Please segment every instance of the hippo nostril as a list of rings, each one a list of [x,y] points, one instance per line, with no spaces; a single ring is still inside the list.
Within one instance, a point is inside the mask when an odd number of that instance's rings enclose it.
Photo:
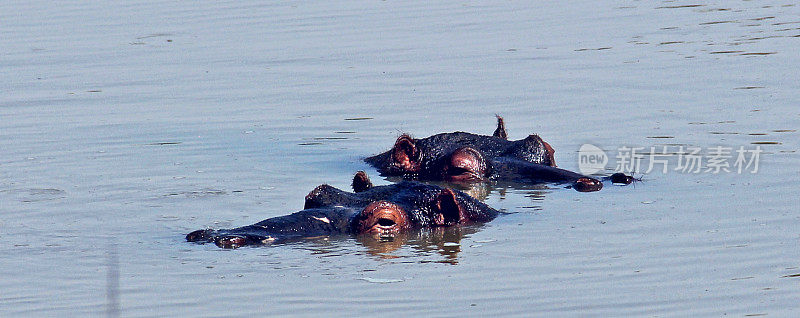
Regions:
[[[396,223],[394,220],[386,218],[379,218],[377,222],[378,225],[384,227],[390,227],[395,225]]]
[[[610,178],[611,182],[617,184],[625,184],[625,185],[633,183],[635,181],[634,177],[626,175],[623,173],[618,173],[611,174]]]
[[[190,242],[197,242],[205,240],[207,240],[211,237],[207,233],[211,231],[205,230],[197,230],[186,235],[186,240]]]
[[[246,245],[247,241],[245,237],[235,236],[222,236],[215,239],[215,243],[218,247],[225,248],[237,248]]]
[[[577,180],[573,185],[574,189],[580,192],[591,192],[598,191],[603,188],[602,182],[596,179],[586,177],[582,177]]]

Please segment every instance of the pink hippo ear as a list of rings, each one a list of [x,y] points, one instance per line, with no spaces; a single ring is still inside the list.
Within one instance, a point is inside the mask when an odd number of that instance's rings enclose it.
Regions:
[[[417,172],[419,169],[419,153],[414,141],[410,136],[403,134],[397,140],[391,152],[391,158],[392,164],[396,167],[408,172]]]
[[[434,214],[433,217],[433,223],[437,226],[450,226],[461,222],[466,219],[462,206],[457,201],[455,193],[450,188],[445,188],[437,195],[434,208],[433,209]]]

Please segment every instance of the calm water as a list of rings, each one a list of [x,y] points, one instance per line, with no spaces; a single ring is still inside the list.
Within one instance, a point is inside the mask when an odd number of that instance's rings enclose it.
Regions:
[[[11,0],[0,3],[0,278],[0,316],[193,316],[397,314],[431,316],[495,315],[580,316],[797,316],[800,296],[800,244],[798,125],[800,121],[800,6],[791,1],[664,1],[470,2],[352,1],[256,3],[252,1],[79,3]],[[387,149],[403,131],[418,137],[448,131],[493,132],[495,113],[504,115],[512,140],[537,132],[554,146],[560,167],[578,169],[578,148],[588,142],[607,151],[612,170],[619,147],[726,148],[736,149],[762,149],[758,172],[689,173],[652,171],[633,187],[609,187],[597,193],[579,193],[568,189],[501,186],[484,189],[486,203],[510,213],[482,226],[413,234],[397,242],[380,244],[351,237],[323,239],[278,246],[229,250],[183,242],[186,232],[205,227],[236,227],[301,209],[304,195],[322,182],[346,189],[355,170],[366,170],[378,184],[388,184],[360,159]]]

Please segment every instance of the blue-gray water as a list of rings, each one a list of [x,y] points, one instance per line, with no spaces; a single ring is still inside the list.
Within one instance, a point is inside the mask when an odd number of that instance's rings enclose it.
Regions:
[[[672,1],[460,2],[396,1],[258,2],[251,1],[177,2],[59,2],[10,0],[0,3],[0,238],[0,316],[196,316],[393,314],[431,316],[493,315],[582,316],[796,316],[800,289],[800,239],[798,137],[800,118],[800,8],[791,1]],[[365,169],[377,183],[386,184],[361,158],[388,149],[403,131],[418,137],[459,130],[488,134],[494,129],[494,114],[504,115],[512,140],[537,132],[555,148],[559,166],[576,170],[580,145],[597,144],[611,156],[610,170],[619,147],[762,148],[758,173],[653,171],[638,184],[585,194],[556,187],[490,189],[485,202],[509,213],[484,226],[450,230],[392,245],[342,238],[268,247],[227,250],[184,242],[184,235],[194,229],[236,227],[301,209],[304,195],[322,182],[346,189],[354,171]]]

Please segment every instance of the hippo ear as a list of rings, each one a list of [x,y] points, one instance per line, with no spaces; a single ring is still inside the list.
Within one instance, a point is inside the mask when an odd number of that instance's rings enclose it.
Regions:
[[[352,182],[352,187],[355,193],[366,191],[374,186],[367,175],[364,171],[358,171],[355,175]]]
[[[397,140],[391,151],[391,158],[393,165],[406,171],[416,171],[420,168],[418,163],[419,155],[415,142],[410,136],[403,134]]]
[[[318,186],[306,195],[304,205],[304,209],[315,208],[325,205],[326,198],[325,200],[326,193],[328,193],[334,188],[326,184],[321,184],[323,185]]]
[[[444,188],[437,196],[433,210],[434,213],[433,218],[433,224],[439,226],[448,226],[456,224],[466,219],[464,215],[463,207],[459,204],[454,191],[448,188]]]
[[[507,140],[508,139],[507,134],[504,123],[503,118],[498,115],[496,115],[497,119],[497,127],[493,134],[494,137],[496,137]]]
[[[521,145],[515,147],[513,151],[515,156],[529,162],[555,167],[556,165],[554,158],[554,149],[538,135],[532,134],[523,140]]]
[[[554,150],[550,144],[542,140],[543,146],[545,147],[546,155],[547,158],[549,162],[546,164],[553,167],[557,167],[554,157]]]

